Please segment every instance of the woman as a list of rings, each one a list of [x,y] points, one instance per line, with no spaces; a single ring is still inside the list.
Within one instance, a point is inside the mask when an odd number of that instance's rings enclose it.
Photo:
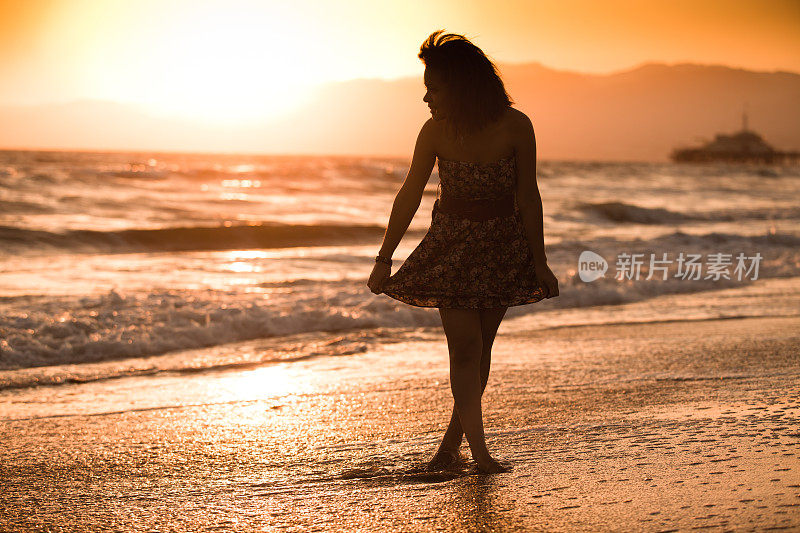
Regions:
[[[467,38],[438,30],[422,44],[419,56],[425,65],[425,101],[432,116],[419,131],[409,172],[395,199],[383,243],[367,285],[374,294],[382,293],[414,306],[438,308],[449,347],[451,391],[455,400],[450,422],[436,454],[427,465],[428,470],[442,469],[460,460],[459,450],[464,433],[480,472],[506,472],[510,467],[495,460],[486,447],[480,401],[488,379],[492,344],[507,307],[532,303],[559,295],[557,279],[547,265],[544,247],[542,205],[536,181],[536,152],[534,130],[528,116],[513,108],[494,64]],[[391,257],[420,204],[422,194],[437,157],[442,191],[435,204],[431,226],[421,242],[394,275],[390,277]]]

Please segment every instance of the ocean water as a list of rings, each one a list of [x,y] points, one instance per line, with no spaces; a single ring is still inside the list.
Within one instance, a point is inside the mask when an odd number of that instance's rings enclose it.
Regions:
[[[408,169],[409,160],[362,157],[0,151],[0,388],[99,379],[129,373],[197,370],[363,352],[373,339],[405,339],[441,324],[436,309],[415,308],[370,292],[366,285],[396,193]],[[702,318],[748,312],[742,307],[733,311],[711,295],[733,288],[749,287],[764,301],[771,297],[765,279],[797,277],[800,269],[800,167],[540,161],[537,179],[544,203],[545,233],[549,263],[560,282],[560,297],[508,310],[508,318],[536,316],[544,328],[575,323],[613,314],[615,304],[637,304],[637,312],[607,320],[660,320],[662,309],[648,308],[648,302],[669,295],[706,292],[715,303],[699,314],[697,308],[680,311]],[[419,210],[395,256],[395,269],[417,244],[428,227],[438,179],[435,167]],[[607,275],[589,283],[581,279],[578,259],[588,249],[608,261]],[[680,254],[697,254],[705,268],[697,280],[680,276],[677,260]],[[638,276],[616,276],[618,258],[637,253],[645,259]],[[660,273],[647,280],[650,256],[662,259],[671,260],[664,280]],[[749,276],[735,271],[737,253],[751,259]],[[715,253],[734,262],[714,275]]]

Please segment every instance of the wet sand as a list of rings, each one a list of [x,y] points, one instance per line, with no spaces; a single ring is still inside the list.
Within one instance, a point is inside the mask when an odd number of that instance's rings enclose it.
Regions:
[[[489,445],[498,458],[512,462],[514,471],[495,475],[472,474],[467,443],[461,448],[467,463],[446,472],[422,473],[419,466],[434,452],[451,408],[446,350],[440,331],[419,328],[399,341],[376,344],[362,354],[316,358],[244,370],[135,377],[2,392],[0,418],[0,531],[647,531],[800,529],[800,317],[786,316],[526,329],[522,321],[504,323],[496,342],[492,372],[483,403]]]

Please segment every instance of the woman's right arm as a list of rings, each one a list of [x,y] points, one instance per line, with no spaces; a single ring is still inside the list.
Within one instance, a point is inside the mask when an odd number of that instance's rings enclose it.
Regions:
[[[435,137],[434,128],[436,127],[432,119],[428,119],[422,127],[417,138],[411,165],[403,184],[395,198],[379,255],[390,259],[419,207],[424,189],[430,177],[436,158],[435,145],[434,141]]]

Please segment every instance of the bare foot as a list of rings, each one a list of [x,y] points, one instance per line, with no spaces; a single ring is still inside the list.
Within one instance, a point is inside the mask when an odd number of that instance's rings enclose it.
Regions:
[[[435,471],[447,469],[449,467],[462,461],[461,453],[457,450],[442,450],[440,449],[431,460],[426,464],[425,469],[427,471]]]
[[[500,462],[494,459],[489,459],[488,461],[482,462],[477,463],[476,468],[477,472],[486,474],[501,473],[508,472],[512,470],[512,466],[506,462]]]

